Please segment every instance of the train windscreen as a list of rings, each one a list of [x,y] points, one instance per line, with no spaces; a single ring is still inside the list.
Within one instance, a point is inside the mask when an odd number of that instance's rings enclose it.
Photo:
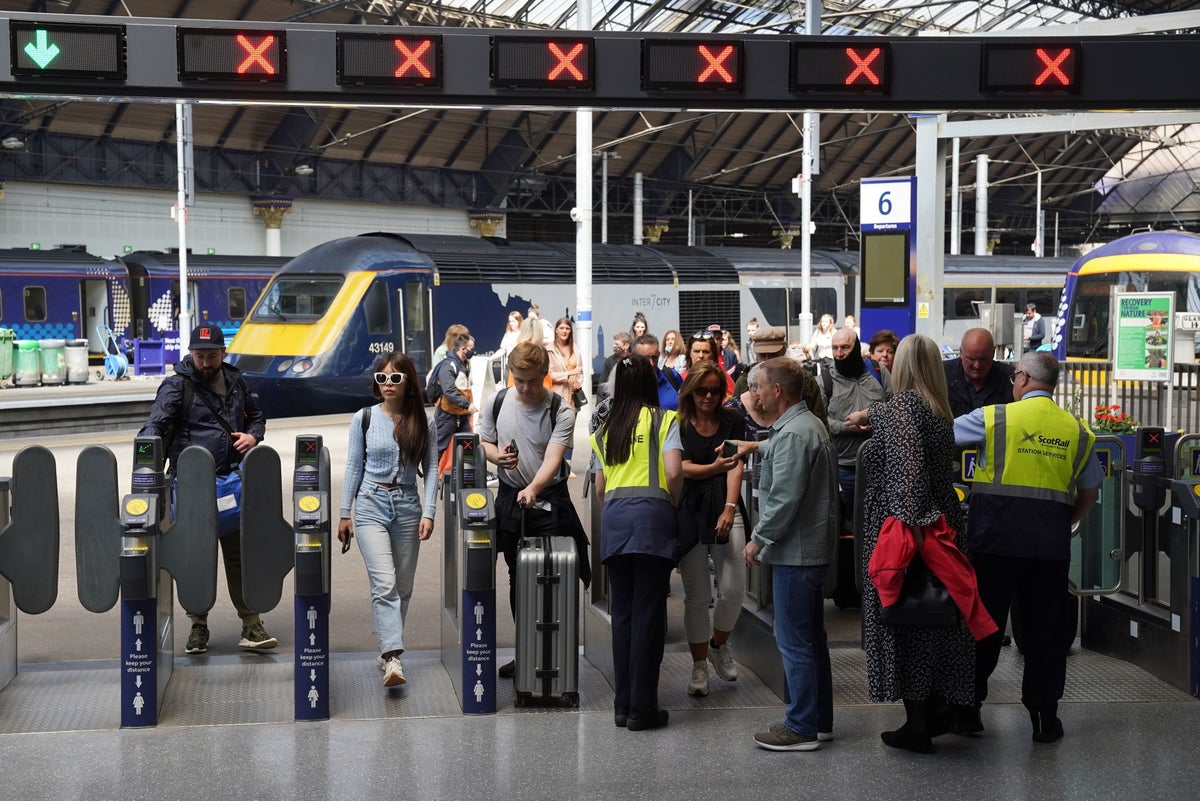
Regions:
[[[320,318],[331,306],[343,283],[343,276],[307,277],[281,277],[269,286],[255,308],[251,319],[256,322],[312,322]]]
[[[1180,271],[1137,271],[1105,274],[1091,274],[1080,276],[1076,285],[1069,309],[1067,352],[1068,357],[1107,359],[1109,354],[1110,303],[1111,286],[1121,286],[1131,292],[1174,292],[1176,296],[1175,308],[1179,311],[1200,311],[1190,307],[1196,305],[1196,279],[1191,273]]]

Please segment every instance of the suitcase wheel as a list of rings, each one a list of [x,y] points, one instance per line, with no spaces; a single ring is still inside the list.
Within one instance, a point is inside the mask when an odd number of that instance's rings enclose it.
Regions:
[[[530,696],[528,693],[514,693],[514,706],[519,708],[527,706]]]
[[[580,704],[580,698],[578,692],[564,693],[562,697],[562,702],[564,706],[568,706],[574,708],[578,708]]]

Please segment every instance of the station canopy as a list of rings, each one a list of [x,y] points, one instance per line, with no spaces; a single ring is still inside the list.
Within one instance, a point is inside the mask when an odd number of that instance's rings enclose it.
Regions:
[[[347,108],[200,105],[194,113],[198,187],[203,191],[247,194],[262,190],[341,200],[502,206],[510,213],[510,236],[519,237],[521,215],[564,216],[571,207],[575,169],[572,111],[551,109]],[[1041,204],[1065,245],[1104,241],[1138,227],[1200,227],[1200,134],[1188,122],[1163,126],[1148,112],[1144,127],[1026,134],[1000,133],[961,140],[959,177],[964,200],[964,235],[970,237],[976,155],[989,156],[989,229],[1001,252],[1028,252],[1041,173]],[[651,214],[678,218],[689,189],[694,210],[712,236],[747,236],[739,244],[771,245],[771,230],[800,211],[789,184],[800,168],[802,113],[598,110],[594,118],[595,174],[604,160],[609,175],[611,214],[629,216],[633,174],[645,175]],[[174,109],[168,105],[9,98],[0,105],[0,170],[9,179],[171,188],[175,177],[152,165],[173,149]],[[824,35],[916,36],[1019,35],[1058,29],[1062,35],[1129,35],[1200,29],[1200,0],[1170,2],[893,0],[825,1],[818,31]],[[204,0],[0,0],[0,11],[32,13],[346,24],[555,30],[579,28],[577,3],[562,0]],[[912,175],[915,161],[915,121],[905,114],[829,109],[820,111],[819,169],[813,177],[815,244],[855,248],[858,183],[864,177]],[[794,2],[692,0],[598,0],[592,4],[592,29],[611,32],[796,35],[806,32],[805,4]],[[118,153],[100,172],[78,153],[85,149]],[[951,112],[950,121],[1024,116]],[[494,194],[480,199],[480,174]]]

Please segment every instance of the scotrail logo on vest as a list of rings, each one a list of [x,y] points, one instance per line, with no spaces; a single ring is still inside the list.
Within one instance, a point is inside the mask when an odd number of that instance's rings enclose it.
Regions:
[[[1070,447],[1071,442],[1055,437],[1045,437],[1039,431],[1031,432],[1022,431],[1022,446],[1017,448],[1017,452],[1033,454],[1059,459],[1066,459],[1066,453],[1053,453],[1037,447],[1026,447],[1025,443],[1041,445],[1045,448],[1052,448],[1064,451]]]

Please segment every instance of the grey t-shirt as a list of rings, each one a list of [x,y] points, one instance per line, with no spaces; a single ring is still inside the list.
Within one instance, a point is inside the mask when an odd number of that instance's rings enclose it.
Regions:
[[[528,410],[519,401],[514,389],[506,393],[501,405],[498,420],[493,417],[494,397],[483,404],[479,433],[482,441],[496,444],[502,451],[510,441],[515,441],[518,452],[518,465],[514,471],[499,467],[500,478],[509,485],[524,488],[532,481],[544,462],[547,446],[553,442],[570,449],[573,443],[576,414],[567,403],[561,403],[555,421],[551,417],[552,394],[548,392],[540,405]],[[561,477],[566,478],[566,468]]]

